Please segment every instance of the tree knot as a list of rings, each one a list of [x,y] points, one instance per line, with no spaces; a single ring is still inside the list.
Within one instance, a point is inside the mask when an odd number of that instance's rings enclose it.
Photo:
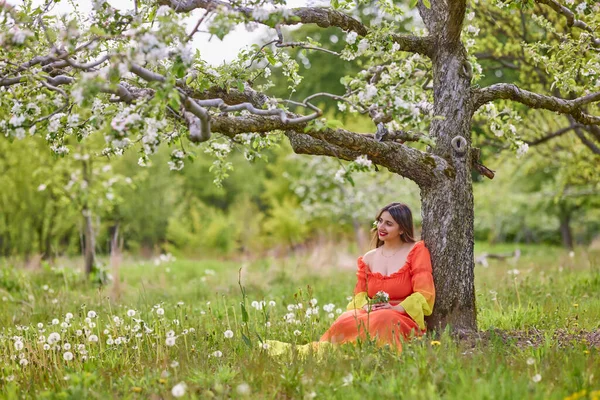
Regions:
[[[452,147],[454,150],[456,156],[461,158],[465,156],[467,152],[467,142],[465,138],[459,135],[453,138],[451,142]]]

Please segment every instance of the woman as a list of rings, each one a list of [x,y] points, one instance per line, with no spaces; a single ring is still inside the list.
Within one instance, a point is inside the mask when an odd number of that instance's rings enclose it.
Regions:
[[[335,343],[353,342],[359,339],[375,339],[380,344],[391,344],[401,351],[401,341],[413,335],[422,335],[425,331],[424,316],[432,314],[435,295],[430,257],[429,252],[422,241],[414,241],[412,213],[406,205],[399,203],[391,203],[380,210],[376,219],[376,226],[373,230],[376,247],[358,259],[357,283],[354,292],[354,297],[350,302],[345,313],[341,315],[319,340]],[[372,304],[372,299],[382,292],[389,295],[389,301]]]
[[[422,335],[426,329],[423,317],[431,314],[433,307],[435,295],[431,264],[429,252],[422,241],[414,241],[412,213],[406,205],[399,203],[391,203],[379,211],[376,220],[376,226],[373,230],[373,237],[376,247],[358,259],[357,282],[354,291],[354,296],[347,308],[323,335],[318,343],[296,346],[296,350],[301,354],[306,354],[312,349],[318,352],[324,349],[324,344],[353,342],[357,340],[374,339],[380,345],[389,344],[401,351],[401,341],[416,335]],[[268,340],[269,354],[279,355],[291,350],[292,344]],[[374,303],[372,299],[384,297],[390,297],[384,302]]]

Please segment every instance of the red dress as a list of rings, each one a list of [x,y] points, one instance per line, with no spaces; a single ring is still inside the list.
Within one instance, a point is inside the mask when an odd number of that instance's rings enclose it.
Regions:
[[[418,241],[409,252],[405,263],[399,270],[388,276],[377,273],[373,273],[360,256],[358,260],[357,282],[354,292],[355,296],[348,306],[348,311],[342,313],[329,329],[324,333],[320,340],[336,343],[354,342],[359,338],[363,340],[369,338],[376,339],[378,344],[389,344],[401,351],[401,341],[406,339],[413,335],[422,335],[425,331],[424,316],[432,313],[435,295],[430,255],[423,241]],[[368,312],[362,308],[367,302],[367,298],[373,298],[379,290],[389,294],[390,304],[394,305],[401,304],[407,312],[388,309],[384,309]]]

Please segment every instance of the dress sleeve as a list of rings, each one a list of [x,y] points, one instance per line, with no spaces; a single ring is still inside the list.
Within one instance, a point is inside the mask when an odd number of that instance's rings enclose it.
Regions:
[[[413,293],[400,303],[407,313],[418,325],[420,329],[425,330],[426,328],[424,320],[424,316],[431,315],[433,309],[435,298],[435,293],[430,254],[423,242],[416,245],[420,247],[415,249],[411,255],[410,266],[410,270]]]
[[[366,265],[364,262],[362,257],[358,258],[357,278],[357,282],[355,286],[354,292],[354,296],[347,306],[347,310],[359,309],[363,307],[368,303],[367,282],[367,276]]]

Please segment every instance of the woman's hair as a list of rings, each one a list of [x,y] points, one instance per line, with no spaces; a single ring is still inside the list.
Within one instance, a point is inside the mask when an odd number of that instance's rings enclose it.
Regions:
[[[412,213],[407,205],[395,202],[384,206],[378,213],[374,221],[378,221],[384,211],[388,211],[394,220],[399,226],[402,233],[400,237],[403,242],[409,243],[413,243],[417,240],[414,239],[414,231]],[[372,233],[372,244],[379,248],[384,243],[379,239],[377,226],[374,226],[371,231]]]

